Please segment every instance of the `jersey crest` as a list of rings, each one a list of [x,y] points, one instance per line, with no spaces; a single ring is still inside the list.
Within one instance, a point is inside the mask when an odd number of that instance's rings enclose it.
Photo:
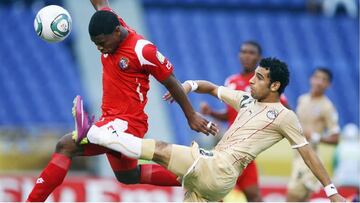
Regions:
[[[121,58],[119,62],[119,67],[123,70],[127,69],[129,64],[129,59],[125,57],[121,57]]]
[[[273,120],[278,116],[278,112],[275,110],[270,110],[266,113],[267,117],[271,120]]]

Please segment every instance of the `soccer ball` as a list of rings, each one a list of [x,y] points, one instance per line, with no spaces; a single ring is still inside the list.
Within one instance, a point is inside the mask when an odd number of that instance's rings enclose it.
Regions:
[[[50,5],[41,9],[37,14],[34,21],[34,28],[38,36],[39,36],[44,40],[48,42],[59,42],[63,40],[70,34],[71,30],[72,20],[70,15],[67,10],[59,6],[55,5]]]

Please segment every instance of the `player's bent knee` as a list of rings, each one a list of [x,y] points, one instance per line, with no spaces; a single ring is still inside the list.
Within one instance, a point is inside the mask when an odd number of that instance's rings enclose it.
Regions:
[[[140,172],[139,168],[138,168],[131,170],[127,171],[115,172],[115,175],[118,181],[124,184],[136,184],[140,182]]]
[[[60,153],[65,155],[69,157],[73,157],[79,150],[77,146],[73,140],[71,139],[72,135],[70,134],[68,134],[64,136],[57,142],[55,151],[56,153]]]

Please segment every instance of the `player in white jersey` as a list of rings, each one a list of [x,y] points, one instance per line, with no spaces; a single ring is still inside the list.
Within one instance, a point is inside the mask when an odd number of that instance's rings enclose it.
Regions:
[[[334,106],[330,100],[325,94],[325,92],[329,86],[332,80],[332,74],[329,69],[320,67],[315,70],[310,79],[311,88],[309,93],[304,94],[299,97],[296,112],[300,122],[304,130],[304,134],[314,151],[317,152],[318,145],[319,143],[332,144],[336,144],[338,143],[340,128],[338,122],[338,114]],[[320,189],[321,185],[311,172],[305,165],[300,155],[295,152],[295,156],[293,162],[292,174],[288,186],[287,201],[292,202],[308,201],[312,193]]]
[[[116,129],[109,130],[104,128],[91,128],[86,136],[91,143],[100,145],[122,153],[128,157],[155,161],[174,173],[182,180],[182,185],[186,189],[184,201],[220,201],[232,190],[240,173],[257,155],[284,138],[288,140],[292,147],[298,150],[310,169],[325,187],[325,191],[331,201],[345,201],[343,197],[338,194],[327,173],[316,154],[309,145],[302,133],[302,129],[294,112],[286,108],[279,102],[281,94],[289,82],[289,72],[286,64],[274,58],[263,58],[255,72],[254,77],[250,79],[251,94],[241,91],[233,90],[222,86],[218,86],[206,81],[188,81],[183,84],[185,92],[195,91],[199,93],[205,93],[216,97],[230,105],[239,112],[235,121],[214,149],[210,151],[199,148],[195,142],[191,147],[176,145],[150,139],[141,139],[124,132],[121,126],[113,125]],[[217,133],[214,125],[209,121],[208,126],[213,134]],[[170,94],[166,98],[171,98]]]

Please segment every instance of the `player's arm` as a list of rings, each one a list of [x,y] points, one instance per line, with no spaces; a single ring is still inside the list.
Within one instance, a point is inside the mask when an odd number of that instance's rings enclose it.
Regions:
[[[149,42],[142,41],[146,43],[142,49],[142,53],[138,53],[140,49],[137,49],[136,53],[143,70],[147,71],[166,87],[171,94],[174,95],[173,99],[175,99],[182,109],[187,119],[189,125],[191,129],[196,131],[201,132],[207,135],[211,134],[216,135],[218,130],[215,124],[211,123],[201,116],[199,113],[195,112],[187,96],[184,91],[182,86],[173,74],[173,66],[170,61],[157,50],[156,46]]]
[[[332,134],[328,136],[324,137],[323,136],[320,140],[320,142],[328,144],[337,145],[339,141],[340,134],[338,133],[334,134]]]
[[[186,80],[182,85],[183,88],[185,93],[187,94],[193,91],[204,94],[209,94],[215,97],[217,97],[218,86],[210,82],[202,80],[195,80],[197,81],[190,80]],[[164,100],[172,102],[174,99],[173,95],[168,92],[163,97]]]
[[[338,122],[338,114],[335,108],[331,105],[325,109],[325,111],[323,117],[325,121],[325,125],[327,130],[327,134],[325,136],[321,136],[321,135],[315,132],[310,132],[311,134],[306,136],[310,138],[310,142],[317,143],[321,142],[326,144],[337,145],[339,141],[340,133],[340,128]]]
[[[185,81],[182,85],[186,94],[190,93],[190,92],[194,91],[197,93],[204,94],[208,94],[213,96],[219,99],[232,107],[237,111],[239,110],[240,106],[240,102],[243,97],[244,93],[243,91],[234,90],[223,86],[218,86],[208,81],[202,80],[197,80],[195,81],[191,80],[187,80],[189,81]],[[167,101],[172,101],[173,99],[171,94],[167,93],[162,98]]]
[[[208,81],[202,80],[197,80],[195,81],[186,81],[183,86],[184,88],[187,92],[192,91],[194,91],[201,94],[209,94],[215,97],[217,97],[218,93],[218,88],[220,87]],[[197,84],[197,88],[195,89],[193,89],[193,85],[195,84],[195,88]]]
[[[193,83],[197,85],[197,87],[195,91],[197,93],[205,94],[209,94],[215,97],[224,102],[232,107],[237,111],[239,110],[240,106],[240,101],[243,99],[244,91],[234,90],[230,88],[222,86],[218,86],[208,81],[201,80],[193,81]],[[191,81],[188,81],[183,84],[185,90],[189,92],[189,86],[191,86],[190,92],[191,91],[193,91],[193,85],[191,85]]]
[[[309,168],[325,188],[325,192],[331,201],[344,201],[345,199],[337,193],[336,187],[332,184],[328,174],[325,169],[323,165],[316,154],[309,145],[304,135],[303,136],[303,131],[299,121],[297,117],[293,111],[289,111],[284,115],[283,115],[282,119],[279,124],[280,130],[285,138],[289,141],[293,149],[297,149],[302,157],[304,161]]]
[[[103,9],[101,8],[109,7],[109,5],[108,0],[90,0],[93,6],[97,11]]]
[[[316,154],[309,145],[307,145],[297,148],[298,151],[302,157],[304,161],[309,168],[316,177],[322,184],[325,188],[325,191],[327,195],[332,202],[344,202],[345,200],[342,196],[338,194],[336,188],[332,183],[328,174],[323,165]]]
[[[187,95],[186,95],[182,86],[179,82],[174,76],[172,73],[171,75],[164,80],[163,79],[162,83],[168,90],[178,104],[179,104],[183,111],[188,121],[191,128],[192,129],[199,132],[202,132],[207,135],[212,134],[212,135],[216,135],[218,130],[215,126],[213,126],[209,128],[207,127],[208,121],[203,118],[196,112],[194,110],[188,99]]]
[[[328,130],[328,136],[322,136],[320,140],[320,142],[328,144],[332,144],[334,145],[338,144],[340,135],[340,128],[338,122],[338,113],[333,105],[330,105],[326,110],[324,115],[326,127]]]
[[[194,92],[205,94],[209,94],[217,98],[217,94],[219,86],[216,85],[208,81],[202,80],[198,80],[194,81],[188,80],[189,81],[185,81],[182,85],[186,94],[190,93],[192,91],[196,91]],[[215,118],[223,121],[227,121],[227,113],[225,112],[214,112],[208,105],[204,105],[200,108],[202,108],[203,113],[207,114]],[[164,99],[165,100],[173,100],[172,97],[173,94],[165,94]]]

